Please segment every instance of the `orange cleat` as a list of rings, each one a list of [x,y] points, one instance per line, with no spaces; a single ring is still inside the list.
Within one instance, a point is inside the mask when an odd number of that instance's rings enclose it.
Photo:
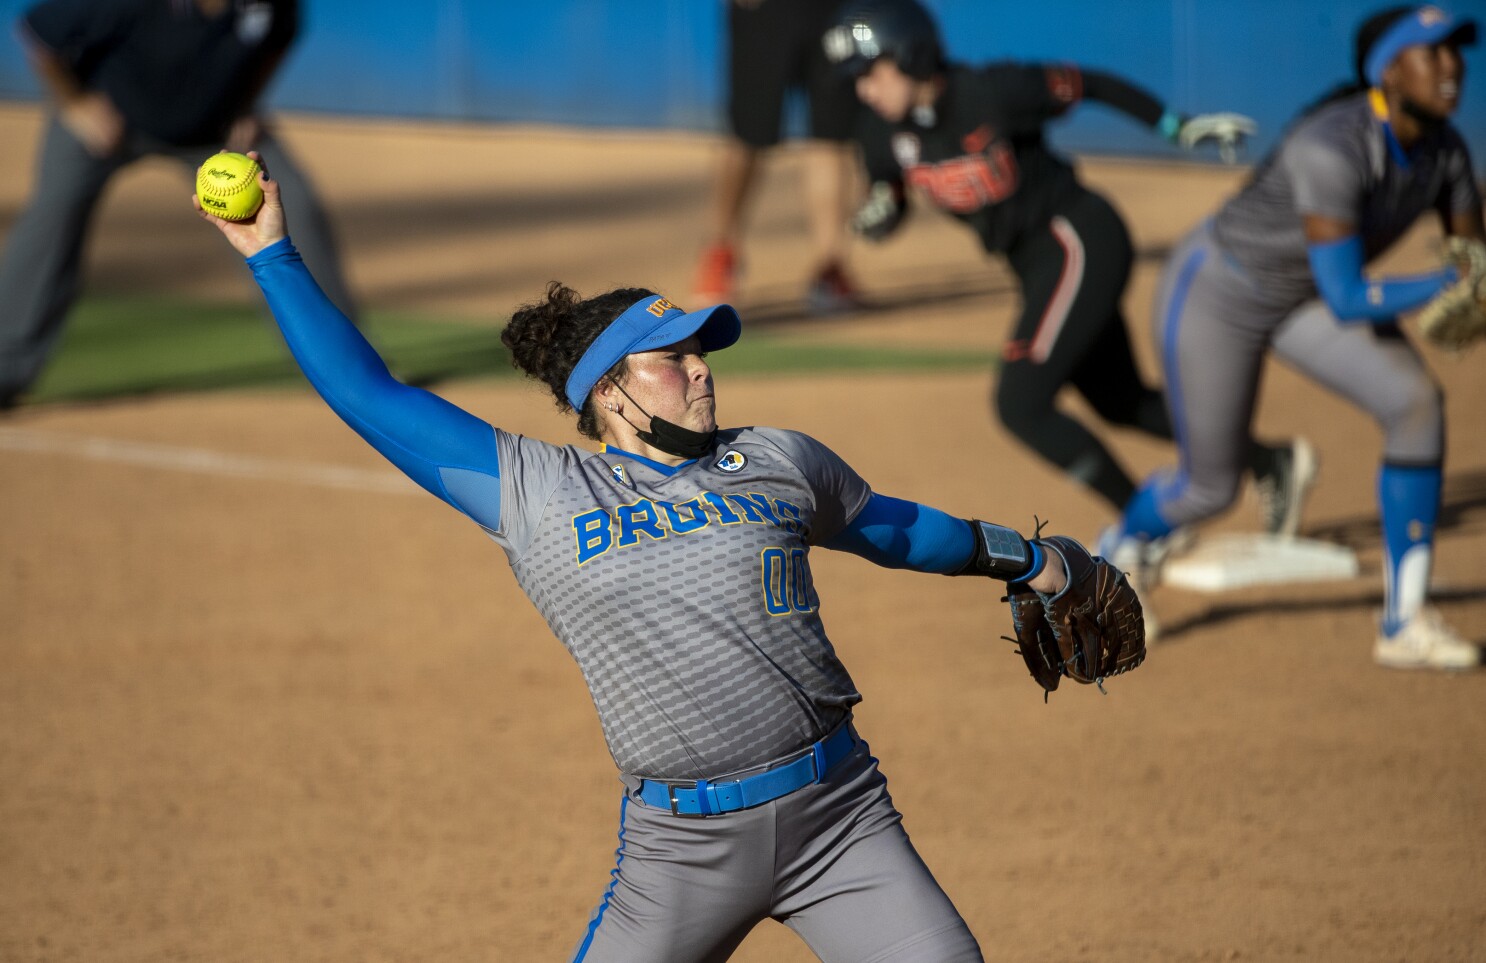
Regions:
[[[698,264],[693,293],[699,307],[730,301],[736,295],[736,281],[738,270],[738,261],[733,247],[725,244],[711,246],[704,250]]]
[[[807,295],[808,309],[815,314],[830,314],[843,313],[864,308],[864,302],[854,284],[839,263],[832,262],[820,270],[810,283]]]

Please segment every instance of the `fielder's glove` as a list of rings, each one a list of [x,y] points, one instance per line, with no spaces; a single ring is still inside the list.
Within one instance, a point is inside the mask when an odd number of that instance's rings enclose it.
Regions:
[[[849,227],[854,233],[872,241],[879,241],[889,236],[901,225],[906,212],[906,202],[902,183],[878,181],[872,184],[864,202],[849,222]]]
[[[1102,680],[1128,671],[1140,665],[1146,655],[1143,613],[1139,597],[1122,572],[1101,557],[1092,556],[1079,542],[1061,535],[1035,540],[1043,551],[1063,558],[1068,574],[1067,587],[1055,596],[1043,597],[1023,583],[1011,583],[1006,601],[1010,602],[1015,640],[1031,674],[1048,696],[1065,676],[1084,684],[1095,684],[1103,691]]]
[[[1182,119],[1173,139],[1184,150],[1194,150],[1199,144],[1211,140],[1217,144],[1220,156],[1224,163],[1232,164],[1236,162],[1239,150],[1247,139],[1257,132],[1257,123],[1247,116],[1230,112],[1202,114]]]
[[[1459,352],[1486,334],[1486,244],[1477,239],[1452,236],[1446,239],[1443,255],[1446,265],[1455,267],[1458,279],[1428,302],[1417,315],[1417,323],[1423,335],[1433,343],[1452,352]]]

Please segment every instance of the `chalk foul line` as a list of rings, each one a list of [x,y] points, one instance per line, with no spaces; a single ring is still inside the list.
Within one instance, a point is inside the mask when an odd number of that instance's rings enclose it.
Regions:
[[[0,450],[51,454],[192,473],[398,495],[420,493],[421,489],[403,474],[387,471],[375,471],[324,464],[271,459],[176,446],[0,427]]]

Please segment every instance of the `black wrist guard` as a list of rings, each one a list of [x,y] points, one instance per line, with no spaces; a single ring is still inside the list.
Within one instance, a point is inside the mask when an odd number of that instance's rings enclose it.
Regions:
[[[975,537],[975,552],[961,569],[950,574],[987,576],[1010,581],[1019,581],[1035,577],[1043,566],[1044,554],[1014,530],[979,520],[968,520]]]

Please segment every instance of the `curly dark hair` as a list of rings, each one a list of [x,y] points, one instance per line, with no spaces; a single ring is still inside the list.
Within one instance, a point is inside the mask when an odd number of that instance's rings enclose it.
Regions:
[[[574,290],[555,280],[549,283],[544,300],[523,305],[516,310],[501,335],[501,341],[511,353],[513,365],[549,387],[560,410],[573,410],[566,397],[566,382],[582,355],[604,329],[628,307],[646,297],[654,296],[656,292],[642,288],[622,288],[583,300]],[[597,414],[591,399],[587,399],[578,414],[578,431],[584,436],[597,441],[600,436]],[[621,359],[605,376],[614,379],[621,378],[626,369],[626,359]]]

